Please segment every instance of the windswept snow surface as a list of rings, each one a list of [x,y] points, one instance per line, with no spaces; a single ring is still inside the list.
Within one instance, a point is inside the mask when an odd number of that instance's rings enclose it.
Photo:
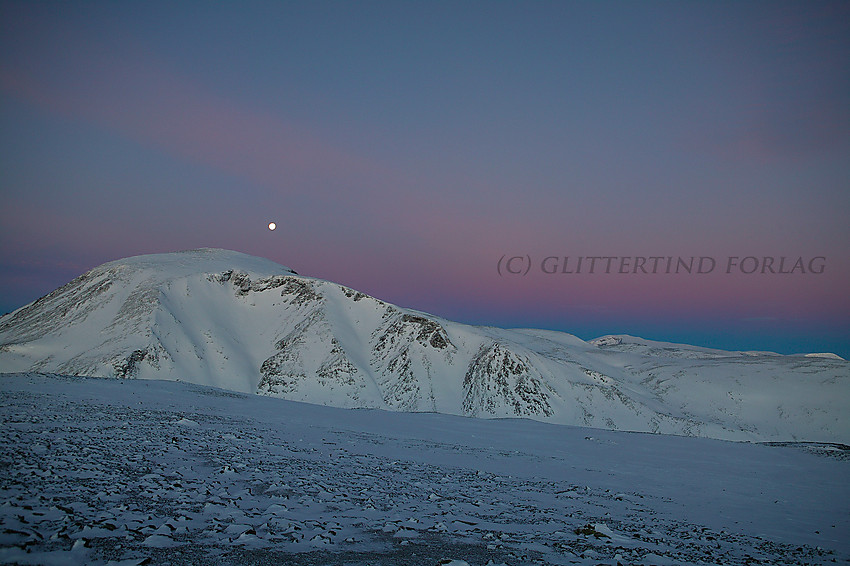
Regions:
[[[0,564],[217,564],[375,565],[500,564],[657,565],[846,564],[850,559],[850,464],[847,446],[820,444],[765,445],[689,437],[628,433],[550,424],[522,419],[473,419],[449,415],[331,408],[177,382],[67,377],[31,374],[0,374],[0,470]]]
[[[31,371],[120,378],[169,379],[337,407],[440,413],[491,418],[516,417],[581,426],[740,440],[850,442],[850,362],[841,359],[751,352],[730,352],[643,340],[626,336],[609,336],[588,342],[562,332],[469,326],[391,304],[329,281],[302,276],[274,262],[226,250],[202,250],[134,257],[101,265],[43,298],[0,318],[0,372]]]

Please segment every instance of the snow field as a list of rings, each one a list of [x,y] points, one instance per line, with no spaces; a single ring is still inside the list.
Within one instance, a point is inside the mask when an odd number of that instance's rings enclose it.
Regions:
[[[444,415],[337,409],[236,393],[184,383],[5,374],[0,377],[0,415],[3,419],[0,488],[0,562],[28,564],[412,564],[467,563],[473,566],[543,564],[832,564],[850,559],[850,519],[847,515],[849,463],[840,447],[824,445],[821,456],[795,446],[761,446],[704,439],[621,433],[516,420],[480,420]]]

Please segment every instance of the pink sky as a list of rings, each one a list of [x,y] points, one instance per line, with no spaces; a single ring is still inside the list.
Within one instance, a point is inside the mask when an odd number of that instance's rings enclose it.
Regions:
[[[0,141],[3,145],[2,284],[5,311],[17,307],[99,263],[124,256],[199,247],[222,247],[268,257],[304,273],[337,281],[403,305],[473,322],[523,326],[543,324],[579,334],[652,331],[654,338],[694,337],[733,348],[742,339],[764,349],[802,350],[823,342],[850,355],[850,248],[850,192],[850,125],[847,26],[839,3],[764,8],[742,5],[543,6],[533,13],[509,2],[503,5],[350,7],[337,14],[327,6],[215,7],[200,16],[188,7],[4,5],[0,22]],[[495,265],[504,254],[527,256],[673,256],[827,257],[824,274],[760,275],[667,275],[614,274],[498,276]],[[749,330],[758,321],[760,340]]]

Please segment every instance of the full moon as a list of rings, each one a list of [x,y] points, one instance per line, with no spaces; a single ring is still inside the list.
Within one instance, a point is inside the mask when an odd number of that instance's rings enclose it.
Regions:
[[[272,222],[268,224],[268,226],[269,230],[273,230],[272,231],[276,229],[276,224],[273,222]]]

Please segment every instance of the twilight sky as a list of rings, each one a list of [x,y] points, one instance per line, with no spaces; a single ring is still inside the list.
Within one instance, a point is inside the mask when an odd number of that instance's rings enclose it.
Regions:
[[[729,349],[850,353],[850,4],[843,2],[15,2],[0,0],[0,313],[20,307],[103,262],[131,255],[216,246],[270,258],[301,273],[336,281],[397,304],[469,323],[558,329],[587,339],[614,332]],[[674,270],[679,258],[696,258],[692,272]]]

